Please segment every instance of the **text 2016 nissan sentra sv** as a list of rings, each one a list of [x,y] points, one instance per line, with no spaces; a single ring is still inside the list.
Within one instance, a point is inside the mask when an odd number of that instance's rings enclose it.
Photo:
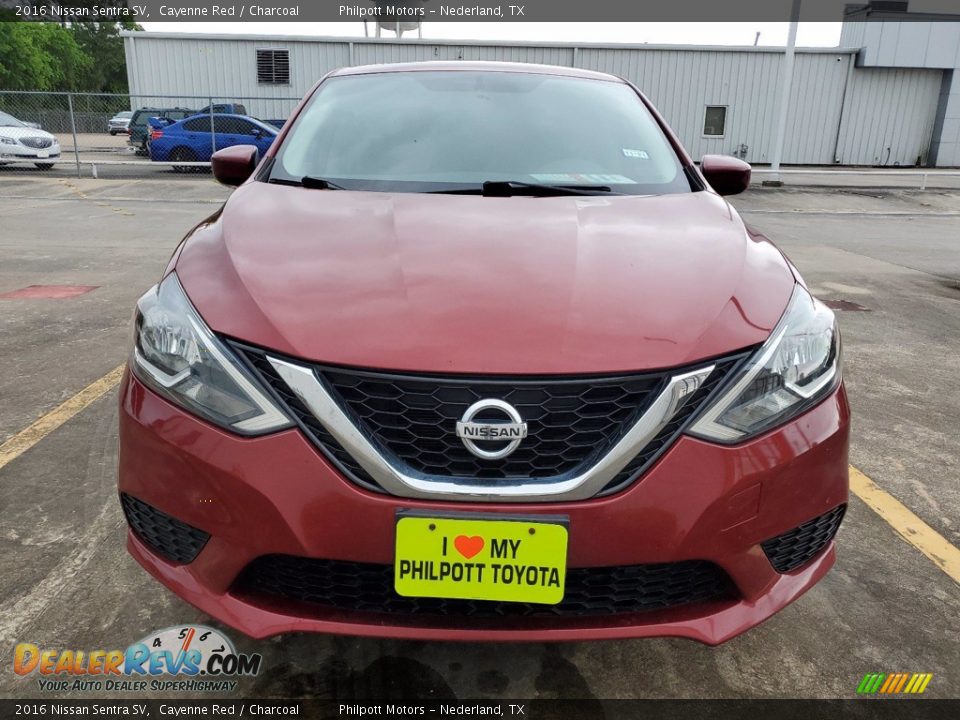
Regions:
[[[749,229],[722,196],[742,191],[749,182],[749,166],[730,157],[706,156],[698,169],[653,107],[631,84],[610,76],[565,68],[461,62],[351,68],[331,73],[310,92],[263,159],[249,146],[230,147],[213,157],[217,179],[238,186],[222,209],[193,229],[178,248],[161,282],[137,303],[134,349],[121,394],[119,487],[131,553],[160,582],[209,615],[254,637],[298,631],[447,640],[565,640],[673,635],[718,644],[765,620],[817,583],[834,563],[834,539],[847,503],[848,404],[841,380],[840,339],[833,313],[810,295],[793,266],[769,240]]]

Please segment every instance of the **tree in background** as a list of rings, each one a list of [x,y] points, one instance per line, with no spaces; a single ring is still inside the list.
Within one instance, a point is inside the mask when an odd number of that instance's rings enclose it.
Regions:
[[[128,82],[123,41],[119,34],[120,30],[136,30],[141,29],[137,24],[131,21],[109,23],[97,22],[85,22],[71,23],[70,28],[76,41],[82,50],[92,60],[92,69],[86,80],[87,87],[81,89],[96,92],[126,93],[128,89]]]
[[[142,29],[132,20],[117,22],[12,22],[0,15],[0,89],[19,90],[109,92],[125,93],[128,88],[123,42],[118,32],[124,29]],[[108,0],[102,5],[117,4]]]
[[[0,22],[0,89],[29,90],[80,90],[85,88],[94,60],[80,46],[73,31],[54,23],[44,22]]]

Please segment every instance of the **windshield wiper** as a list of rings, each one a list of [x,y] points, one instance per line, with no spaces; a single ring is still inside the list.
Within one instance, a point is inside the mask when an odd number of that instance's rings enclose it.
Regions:
[[[436,193],[457,194],[477,194],[489,197],[508,197],[518,195],[529,195],[542,197],[571,195],[582,196],[620,194],[612,190],[609,186],[599,185],[557,185],[533,183],[511,180],[506,181],[484,181],[479,188],[455,189],[432,191]]]
[[[300,180],[281,178],[269,178],[268,183],[305,187],[311,189],[340,190],[344,190],[345,188],[323,178],[310,176],[303,176]]]
[[[330,181],[323,178],[312,176],[303,176],[300,182],[303,187],[313,189],[338,190],[344,190],[345,188]]]

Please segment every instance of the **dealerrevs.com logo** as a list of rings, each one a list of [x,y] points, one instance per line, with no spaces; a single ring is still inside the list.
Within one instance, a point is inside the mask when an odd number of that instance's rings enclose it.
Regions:
[[[36,675],[39,689],[43,691],[121,691],[142,692],[148,690],[170,692],[233,691],[237,685],[237,677],[258,675],[262,660],[262,655],[237,653],[231,640],[218,630],[205,626],[187,625],[166,628],[150,634],[123,650],[93,650],[47,649],[31,643],[19,643],[14,650],[13,668],[16,675],[27,676]]]

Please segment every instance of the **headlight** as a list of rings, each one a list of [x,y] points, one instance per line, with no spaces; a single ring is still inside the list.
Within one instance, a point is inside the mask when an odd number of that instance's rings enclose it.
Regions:
[[[189,301],[175,275],[171,274],[161,283],[150,290],[138,301],[135,325],[135,346],[133,354],[133,367],[138,377],[164,397],[216,424],[238,433],[249,435],[266,433],[288,426],[292,423],[264,392],[227,347],[212,334]]]
[[[4,137],[0,136],[0,144],[12,145],[16,145],[18,143],[15,139],[8,137]]]
[[[739,442],[785,422],[811,406],[831,392],[839,381],[841,352],[839,335],[834,313],[797,284],[786,311],[771,336],[739,374],[733,385],[708,407],[690,428],[689,433],[709,440],[727,443]]]

